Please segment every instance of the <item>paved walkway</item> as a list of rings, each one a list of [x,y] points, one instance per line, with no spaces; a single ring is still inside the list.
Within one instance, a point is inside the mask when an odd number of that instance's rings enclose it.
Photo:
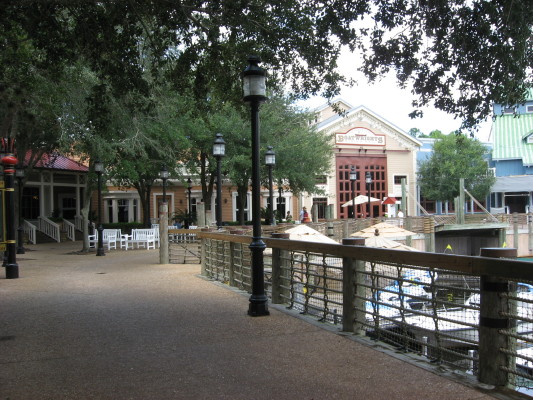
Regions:
[[[32,245],[31,250],[19,256],[20,279],[7,280],[0,276],[0,399],[114,399],[455,399],[490,399],[488,394],[409,364],[350,339],[272,308],[270,317],[251,318],[247,316],[248,296],[199,277],[199,265],[159,265],[157,250],[112,251],[101,257],[72,253],[81,247],[79,243]]]

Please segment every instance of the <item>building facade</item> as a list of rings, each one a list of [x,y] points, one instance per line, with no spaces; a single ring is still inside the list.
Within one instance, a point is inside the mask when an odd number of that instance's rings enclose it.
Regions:
[[[530,90],[525,104],[514,106],[505,106],[498,104],[494,105],[494,121],[492,127],[491,135],[494,143],[491,161],[491,165],[496,177],[496,182],[491,191],[491,208],[498,211],[511,213],[516,212],[521,213],[530,212],[533,204],[533,90]]]
[[[301,206],[314,207],[318,210],[318,218],[324,218],[323,210],[329,205],[333,205],[333,218],[344,219],[355,217],[379,217],[387,215],[394,216],[398,209],[402,196],[402,179],[406,184],[407,203],[406,207],[407,215],[415,215],[416,193],[416,153],[421,144],[418,140],[364,106],[355,107],[340,99],[330,104],[315,109],[315,122],[318,129],[331,137],[334,147],[334,155],[331,161],[331,173],[320,182],[319,186],[326,194],[320,197],[310,196],[301,197]],[[362,201],[353,208],[353,197],[365,196],[378,200],[370,202]],[[357,178],[353,186],[349,176],[353,166],[357,174]],[[366,176],[371,178],[372,182],[367,185]],[[383,202],[390,203],[397,203],[391,207]]]

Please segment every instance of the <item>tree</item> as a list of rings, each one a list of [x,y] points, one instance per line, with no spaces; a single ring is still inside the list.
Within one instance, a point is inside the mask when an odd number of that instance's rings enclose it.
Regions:
[[[465,178],[465,188],[475,197],[481,200],[485,199],[495,181],[495,177],[489,171],[488,164],[484,158],[488,149],[479,141],[460,134],[449,134],[434,142],[432,155],[424,162],[419,164],[418,177],[422,195],[428,199],[447,201],[451,201],[459,195],[459,178]]]
[[[132,0],[125,2],[11,2],[3,8],[0,21],[4,33],[3,52],[29,42],[40,54],[30,63],[55,71],[73,60],[83,58],[99,77],[108,79],[115,93],[120,94],[133,90],[147,94],[151,83],[146,72],[165,72],[165,79],[173,83],[181,94],[192,94],[200,111],[212,95],[238,103],[241,97],[240,76],[246,55],[255,53],[261,56],[270,74],[269,87],[289,87],[294,94],[301,97],[321,92],[327,97],[336,96],[341,85],[350,80],[338,73],[338,57],[345,46],[361,55],[364,72],[372,81],[391,70],[395,71],[400,85],[412,83],[417,99],[413,116],[421,114],[420,107],[432,103],[438,108],[461,118],[467,128],[490,115],[493,102],[512,105],[525,101],[526,89],[533,87],[533,37],[532,33],[533,15],[530,11],[530,0],[470,1],[457,0],[434,2],[414,0],[341,2],[334,0],[311,2],[301,0],[240,2],[190,1],[185,3],[162,0]],[[0,72],[11,61],[7,56],[0,65]],[[148,58],[152,60],[147,70],[141,61]]]

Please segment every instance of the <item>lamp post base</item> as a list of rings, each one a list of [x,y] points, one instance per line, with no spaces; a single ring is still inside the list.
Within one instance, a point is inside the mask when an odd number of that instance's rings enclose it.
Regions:
[[[260,296],[262,295],[256,296],[252,295],[250,298],[250,302],[249,306],[248,315],[254,317],[263,316],[267,316],[271,314],[268,310],[268,299],[266,295]]]
[[[96,256],[105,256],[105,252],[103,248],[98,248],[96,254]]]
[[[6,279],[15,279],[19,278],[19,268],[17,263],[13,263],[9,264],[5,264],[6,274]]]

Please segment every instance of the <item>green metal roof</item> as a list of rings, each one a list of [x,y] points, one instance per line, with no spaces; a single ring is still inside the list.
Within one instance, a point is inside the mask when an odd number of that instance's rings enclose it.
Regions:
[[[493,160],[501,160],[522,159],[523,165],[528,166],[533,165],[533,143],[526,143],[526,139],[533,130],[533,114],[524,114],[517,116],[509,115],[497,116],[493,124],[494,139]]]

